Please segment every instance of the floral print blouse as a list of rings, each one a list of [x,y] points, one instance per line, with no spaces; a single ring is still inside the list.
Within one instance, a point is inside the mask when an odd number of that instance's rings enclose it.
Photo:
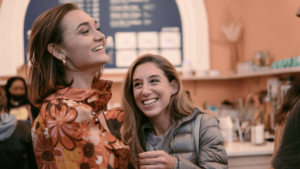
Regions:
[[[124,118],[124,111],[120,108],[116,108],[111,110],[107,110],[107,104],[111,97],[111,89],[112,81],[101,80],[93,84],[92,88],[98,90],[89,90],[69,87],[59,90],[55,93],[49,96],[38,106],[41,108],[40,113],[34,122],[32,129],[33,144],[36,161],[39,169],[55,169],[53,168],[66,169],[74,168],[83,169],[92,169],[119,168],[117,169],[127,168],[129,160],[129,147],[121,141],[120,129]]]

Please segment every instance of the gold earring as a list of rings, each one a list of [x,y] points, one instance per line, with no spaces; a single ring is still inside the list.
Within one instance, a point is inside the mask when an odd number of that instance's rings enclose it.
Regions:
[[[63,66],[66,66],[66,60],[64,59],[61,61],[63,62]]]

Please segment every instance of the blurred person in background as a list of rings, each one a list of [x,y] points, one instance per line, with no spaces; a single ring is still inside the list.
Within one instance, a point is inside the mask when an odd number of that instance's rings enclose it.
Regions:
[[[270,169],[277,169],[286,168],[291,169],[295,168],[300,169],[300,79],[296,79],[294,83],[292,84],[290,89],[289,89],[284,97],[282,105],[279,108],[275,116],[275,123],[277,124],[275,134],[273,159],[271,163]]]
[[[38,116],[39,110],[39,109],[31,104],[28,98],[27,90],[27,86],[25,81],[23,78],[19,77],[13,77],[9,79],[8,79],[7,83],[5,86],[5,90],[7,99],[6,112],[16,115],[18,120],[23,120],[27,122],[30,126],[33,124],[34,119]]]
[[[96,20],[83,11],[75,3],[65,3],[47,10],[36,19],[33,25],[27,50],[31,64],[30,75],[29,98],[36,105],[41,108],[40,113],[36,119],[32,128],[33,145],[38,167],[42,169],[47,168],[73,168],[83,169],[98,168],[116,168],[120,169],[127,168],[129,157],[129,147],[123,143],[121,139],[120,130],[124,117],[124,111],[119,108],[107,110],[107,105],[112,96],[111,89],[112,85],[112,81],[104,80],[100,79],[104,65],[109,61],[109,57],[105,52],[105,35],[101,33]]]
[[[7,104],[6,96],[4,90],[0,87],[0,169],[36,169],[37,167],[33,151],[32,142],[30,134],[31,134],[29,125],[24,121],[18,121],[16,115],[7,113],[4,110]]]
[[[286,169],[284,168],[293,169],[300,169],[300,79],[296,79],[284,97],[282,105],[279,108],[275,116],[275,122],[277,125],[275,133],[275,139],[273,159],[272,160],[269,169]],[[300,8],[297,9],[296,16],[300,18]]]
[[[224,169],[228,168],[227,154],[224,146],[224,142],[220,131],[217,119],[210,115],[202,112],[192,103],[184,89],[178,73],[173,65],[165,58],[161,56],[149,54],[145,54],[133,62],[125,76],[125,80],[122,86],[122,106],[125,112],[125,116],[122,131],[122,137],[126,143],[130,146],[130,162],[133,168],[149,168],[192,169],[197,168]]]

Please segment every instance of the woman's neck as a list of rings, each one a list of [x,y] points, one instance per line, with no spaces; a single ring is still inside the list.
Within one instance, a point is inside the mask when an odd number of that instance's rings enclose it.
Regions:
[[[71,87],[76,88],[81,88],[90,90],[91,89],[92,81],[93,83],[94,74],[82,72],[74,72],[70,73],[66,73],[67,77],[66,79],[68,83],[69,82],[73,79],[73,85],[72,83]]]
[[[166,113],[167,115],[163,114],[165,115],[158,117],[149,119],[149,120],[153,127],[153,129],[152,133],[156,135],[157,136],[164,135],[171,125],[170,115]]]

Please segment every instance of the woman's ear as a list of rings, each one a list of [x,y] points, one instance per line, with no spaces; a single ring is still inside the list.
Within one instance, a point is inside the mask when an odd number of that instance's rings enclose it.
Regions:
[[[179,86],[178,81],[174,79],[171,83],[172,89],[172,95],[173,95],[178,92],[179,88]]]
[[[61,50],[58,45],[51,43],[52,44],[48,44],[47,48],[49,52],[50,53],[55,57],[60,60],[66,59],[66,56],[65,55]]]

